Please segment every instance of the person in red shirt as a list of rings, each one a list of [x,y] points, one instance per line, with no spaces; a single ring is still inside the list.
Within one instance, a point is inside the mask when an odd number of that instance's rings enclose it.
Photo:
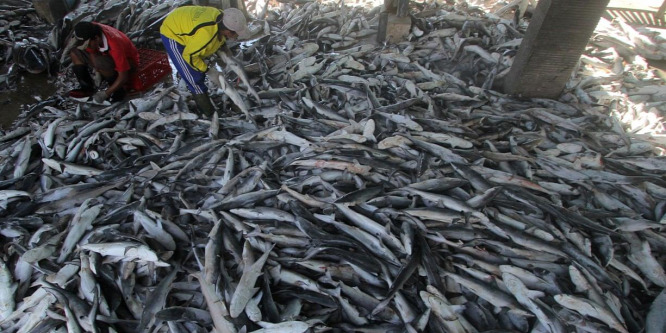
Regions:
[[[126,92],[125,87],[129,85],[136,75],[139,62],[139,55],[136,47],[124,33],[110,26],[95,22],[78,22],[74,28],[74,34],[80,47],[75,48],[69,53],[73,64],[72,69],[81,86],[77,89],[70,91],[69,96],[79,98],[93,96],[94,101],[100,103],[109,98],[113,102],[124,99]],[[106,90],[97,91],[88,68],[96,70],[109,85]],[[81,49],[85,46],[85,51]]]

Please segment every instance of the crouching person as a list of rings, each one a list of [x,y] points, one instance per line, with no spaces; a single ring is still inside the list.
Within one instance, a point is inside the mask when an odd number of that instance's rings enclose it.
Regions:
[[[108,99],[112,102],[124,100],[130,83],[136,75],[139,62],[139,55],[136,47],[124,33],[110,26],[94,22],[79,22],[73,27],[78,46],[69,53],[73,64],[72,68],[80,86],[69,93],[71,97],[80,98],[92,96],[96,102],[101,103]],[[90,72],[90,67],[98,72],[108,84],[108,89],[98,91]]]

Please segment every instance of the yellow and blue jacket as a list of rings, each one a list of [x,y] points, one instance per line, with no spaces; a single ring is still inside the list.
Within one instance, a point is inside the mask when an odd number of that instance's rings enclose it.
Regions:
[[[203,59],[215,53],[227,40],[223,37],[218,41],[218,25],[215,20],[221,20],[222,10],[213,7],[197,6],[183,6],[172,11],[165,19],[160,28],[160,33],[166,37],[175,41],[184,46],[182,57],[192,67],[201,72],[206,72],[207,66]]]

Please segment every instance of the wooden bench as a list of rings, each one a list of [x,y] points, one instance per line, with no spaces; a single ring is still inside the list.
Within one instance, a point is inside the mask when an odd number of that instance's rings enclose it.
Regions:
[[[620,18],[630,25],[660,28],[666,28],[666,21],[664,17],[666,10],[666,0],[665,0],[657,11],[645,9],[612,7],[608,7],[604,15],[605,18],[612,19]]]

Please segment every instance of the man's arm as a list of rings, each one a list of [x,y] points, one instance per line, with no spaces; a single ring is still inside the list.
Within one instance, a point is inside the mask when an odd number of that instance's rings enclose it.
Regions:
[[[220,51],[224,52],[227,56],[231,57],[232,55],[230,48],[228,46],[228,42],[227,44],[226,41],[221,45],[220,50]]]
[[[121,71],[123,72],[118,72],[118,75],[115,81],[107,88],[106,93],[109,97],[115,92],[122,87],[128,81],[129,77],[129,71]]]

